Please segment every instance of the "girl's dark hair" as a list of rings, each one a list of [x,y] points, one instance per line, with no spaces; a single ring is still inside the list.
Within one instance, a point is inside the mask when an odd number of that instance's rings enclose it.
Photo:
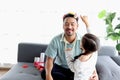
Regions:
[[[100,46],[100,41],[98,37],[92,34],[88,33],[83,36],[81,42],[82,40],[82,47],[86,50],[84,51],[86,52],[82,53],[74,58],[74,62],[75,60],[76,59],[82,55],[86,55],[92,53],[90,52],[94,52],[98,50]]]
[[[69,13],[68,13],[63,16],[63,20],[64,22],[65,18],[70,17],[75,18],[78,23],[78,18],[77,14]]]

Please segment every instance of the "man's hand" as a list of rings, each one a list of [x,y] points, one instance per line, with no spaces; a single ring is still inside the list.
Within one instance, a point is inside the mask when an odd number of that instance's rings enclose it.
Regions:
[[[89,27],[88,18],[87,16],[81,16],[80,14],[80,17],[85,24],[87,29]]]
[[[92,75],[89,80],[98,80],[98,77],[96,75]]]
[[[96,71],[96,70],[95,70],[89,80],[100,80],[98,79],[98,75]]]

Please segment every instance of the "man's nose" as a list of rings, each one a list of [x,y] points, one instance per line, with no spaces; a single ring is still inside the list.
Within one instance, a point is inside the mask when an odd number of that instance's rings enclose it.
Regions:
[[[72,28],[71,24],[70,26],[69,24],[68,28]]]

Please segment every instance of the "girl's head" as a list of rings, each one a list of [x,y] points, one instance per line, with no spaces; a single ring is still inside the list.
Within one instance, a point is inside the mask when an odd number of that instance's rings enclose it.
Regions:
[[[82,50],[83,48],[83,53],[88,54],[98,50],[100,45],[100,41],[99,38],[92,34],[89,33],[85,34],[82,38],[81,42],[81,46],[80,46]]]

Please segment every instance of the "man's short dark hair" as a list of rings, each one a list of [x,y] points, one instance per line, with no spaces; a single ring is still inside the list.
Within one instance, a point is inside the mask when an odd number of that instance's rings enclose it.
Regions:
[[[70,17],[75,18],[78,23],[78,18],[77,14],[69,13],[68,13],[63,16],[63,20],[64,22],[65,18]]]

